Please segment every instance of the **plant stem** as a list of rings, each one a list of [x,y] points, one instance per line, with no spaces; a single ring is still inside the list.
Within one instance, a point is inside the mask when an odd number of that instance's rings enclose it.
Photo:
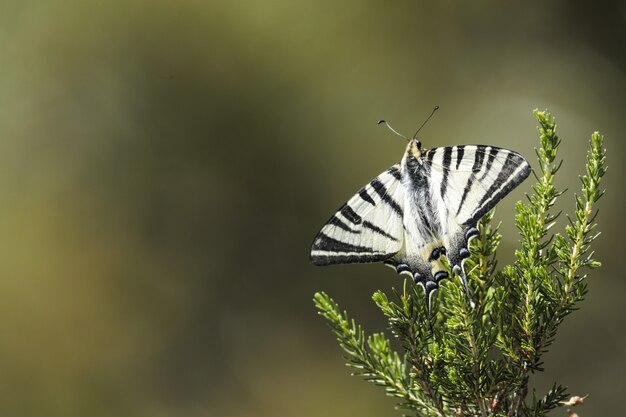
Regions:
[[[482,417],[487,417],[487,410],[483,399],[480,392],[480,378],[479,359],[477,350],[473,331],[470,327],[467,332],[467,339],[471,349],[473,358],[472,371],[474,378],[474,384],[475,398],[478,405],[481,411]]]

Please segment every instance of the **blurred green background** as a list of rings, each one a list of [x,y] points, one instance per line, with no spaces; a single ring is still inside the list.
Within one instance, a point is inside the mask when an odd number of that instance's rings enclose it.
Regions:
[[[626,340],[626,285],[620,265],[624,250],[624,111],[626,107],[626,3],[570,1],[528,2],[343,1],[18,1],[4,0],[0,10],[0,414],[19,416],[400,416],[382,390],[351,377],[333,338],[310,301],[315,290],[326,290],[372,332],[386,328],[370,297],[374,290],[398,286],[401,279],[379,264],[314,268],[308,261],[311,239],[333,211],[368,181],[400,158],[405,145],[375,122],[382,117],[409,135],[437,103],[442,108],[420,135],[425,147],[478,143],[514,148],[531,159],[538,138],[532,108],[548,108],[558,117],[564,162],[558,185],[570,189],[559,207],[571,211],[589,135],[598,128],[607,137],[609,171],[599,221],[602,232],[595,249],[604,267],[591,275],[589,299],[565,323],[535,385],[542,391],[555,380],[569,385],[572,394],[592,394],[579,415],[614,415],[624,407]],[[513,223],[513,205],[533,185],[528,180],[499,205],[498,215],[505,236],[500,253],[501,264],[511,261],[518,239]]]

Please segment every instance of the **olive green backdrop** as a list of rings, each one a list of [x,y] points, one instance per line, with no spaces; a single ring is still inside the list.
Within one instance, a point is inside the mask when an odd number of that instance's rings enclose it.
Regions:
[[[600,202],[598,257],[605,265],[590,277],[590,293],[581,310],[567,319],[535,385],[542,391],[555,380],[569,385],[572,393],[592,395],[579,411],[581,416],[618,415],[623,408],[626,367],[624,254],[625,48],[626,7],[623,2],[546,1],[505,5],[496,1],[188,1],[0,1],[0,414],[9,416],[400,416],[382,390],[350,377],[332,335],[314,311],[312,293],[324,289],[374,332],[386,327],[370,298],[374,290],[398,286],[401,280],[383,265],[363,265],[314,268],[307,259],[312,238],[331,213],[370,179],[400,159],[405,144],[375,122],[384,117],[399,130],[410,135],[436,103],[442,108],[419,135],[425,147],[478,143],[514,148],[532,160],[537,139],[533,108],[548,108],[558,117],[564,162],[558,185],[570,189],[560,207],[571,211],[589,135],[598,128],[606,135],[608,152],[607,196]],[[518,239],[513,223],[513,205],[532,186],[529,179],[499,205],[498,214],[505,236],[500,253],[501,264],[511,261]]]

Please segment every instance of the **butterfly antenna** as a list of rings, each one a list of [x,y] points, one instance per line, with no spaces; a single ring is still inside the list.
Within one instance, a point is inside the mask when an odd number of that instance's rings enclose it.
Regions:
[[[394,133],[399,136],[403,138],[408,141],[408,138],[398,132],[389,125],[387,121],[383,120],[379,120],[377,123],[378,125],[383,124]]]
[[[422,124],[418,129],[413,136],[413,138],[414,140],[421,129],[422,129],[434,114],[439,108],[439,107],[440,106],[436,105],[429,116],[428,117]]]

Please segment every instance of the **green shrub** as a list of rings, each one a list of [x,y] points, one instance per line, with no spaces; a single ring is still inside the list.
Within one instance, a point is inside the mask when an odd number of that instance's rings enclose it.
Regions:
[[[378,290],[372,299],[388,319],[390,332],[401,343],[404,353],[394,351],[387,336],[381,332],[369,336],[324,292],[315,293],[314,300],[320,314],[327,319],[356,375],[384,387],[387,394],[401,399],[399,407],[416,416],[544,416],[567,397],[566,388],[557,384],[544,396],[528,395],[529,377],[542,370],[542,356],[553,342],[559,326],[567,315],[576,309],[587,292],[585,268],[595,268],[601,265],[592,258],[591,243],[597,237],[594,205],[603,194],[600,181],[606,170],[603,137],[596,131],[591,137],[581,195],[575,195],[575,212],[562,234],[548,234],[559,214],[551,212],[555,201],[563,193],[554,187],[555,176],[560,166],[556,155],[560,144],[554,119],[549,112],[534,110],[539,123],[540,145],[537,151],[539,169],[535,171],[537,181],[526,203],[517,202],[515,221],[521,237],[521,249],[515,252],[516,263],[497,270],[495,256],[501,236],[492,224],[493,212],[484,216],[479,223],[480,236],[471,243],[472,256],[465,265],[476,306],[472,307],[458,279],[444,280],[429,315],[422,288],[409,281],[391,297]]]

